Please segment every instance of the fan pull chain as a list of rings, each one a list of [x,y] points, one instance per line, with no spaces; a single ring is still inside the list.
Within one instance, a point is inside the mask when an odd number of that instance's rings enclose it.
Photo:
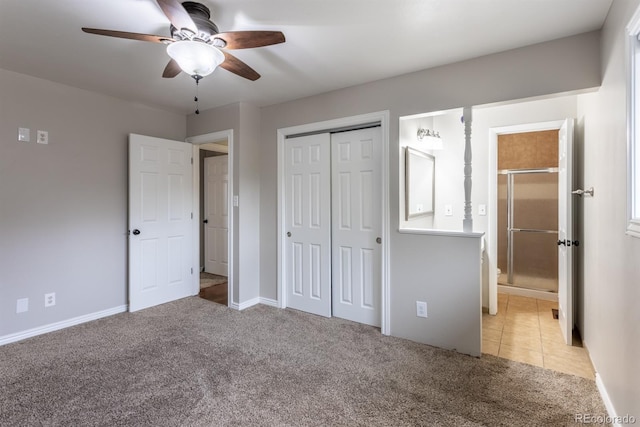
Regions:
[[[195,114],[200,114],[199,109],[199,102],[198,96],[199,82],[202,78],[203,77],[196,74],[196,75],[191,76],[195,79],[196,83],[196,93],[194,98],[194,102],[196,102],[196,107]]]

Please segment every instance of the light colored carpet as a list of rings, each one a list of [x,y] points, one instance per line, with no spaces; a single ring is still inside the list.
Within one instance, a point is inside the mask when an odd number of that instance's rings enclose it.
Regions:
[[[375,328],[338,319],[328,319],[291,310],[284,310],[258,305],[241,312],[194,297],[133,313],[125,313],[0,347],[0,426],[74,426],[93,425],[116,426],[417,426],[573,426],[575,413],[606,414],[593,381],[490,356],[475,358],[383,335]]]
[[[219,275],[204,272],[200,272],[200,289],[204,289],[212,286],[227,282],[227,277]]]

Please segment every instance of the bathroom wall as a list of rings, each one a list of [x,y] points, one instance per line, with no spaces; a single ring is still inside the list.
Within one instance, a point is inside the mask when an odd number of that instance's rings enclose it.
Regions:
[[[400,161],[400,198],[400,228],[412,228],[461,231],[464,212],[464,127],[461,121],[462,108],[441,112],[405,118],[399,121],[400,155],[404,154],[403,147],[412,144],[417,144],[416,132],[419,126],[428,127],[438,131],[443,138],[444,150],[427,151],[436,157],[435,200],[435,212],[433,217],[428,219],[421,218],[404,221],[404,162]],[[577,95],[564,95],[546,98],[518,100],[497,105],[474,106],[472,114],[472,211],[474,223],[474,231],[489,232],[489,217],[493,214],[488,198],[490,181],[489,172],[489,132],[491,128],[515,125],[559,120],[577,117]],[[488,245],[483,256],[483,290],[482,295],[483,307],[488,307],[489,268],[497,268],[497,262],[488,258]],[[452,205],[452,216],[445,215],[444,205]],[[479,205],[485,205],[486,215],[479,215]],[[485,244],[489,237],[485,234]]]

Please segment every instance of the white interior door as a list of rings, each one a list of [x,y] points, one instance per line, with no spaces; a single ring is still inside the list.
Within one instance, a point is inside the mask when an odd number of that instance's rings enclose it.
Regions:
[[[227,276],[228,270],[228,155],[209,157],[204,159],[204,198],[205,208],[203,221],[204,221],[205,241],[204,245],[205,259],[205,271],[217,275]]]
[[[331,247],[330,170],[330,134],[320,134],[287,139],[285,143],[285,234],[284,238],[285,252],[285,286],[287,294],[287,305],[293,308],[327,317],[331,317]]]
[[[559,131],[559,152],[558,213],[559,217],[558,224],[559,247],[558,254],[558,281],[559,321],[562,333],[566,343],[571,344],[574,321],[573,314],[573,295],[574,291],[573,276],[573,250],[575,237],[573,233],[573,209],[572,205],[573,175],[573,123],[572,119],[566,119]]]
[[[192,146],[187,143],[131,134],[129,141],[129,311],[135,311],[191,295],[193,287],[192,236],[192,167],[191,160]]]
[[[381,147],[381,131],[379,127],[331,134],[332,158],[332,295],[333,316],[380,327],[381,319],[381,224],[381,173],[380,169]]]

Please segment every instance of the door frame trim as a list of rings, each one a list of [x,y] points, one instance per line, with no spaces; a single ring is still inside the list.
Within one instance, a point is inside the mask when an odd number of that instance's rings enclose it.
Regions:
[[[498,307],[497,260],[497,176],[498,172],[497,163],[497,144],[499,135],[560,129],[564,123],[565,119],[552,121],[531,123],[489,128],[488,200],[489,209],[488,212],[488,263],[489,281],[488,287],[489,305],[489,314],[493,315],[497,314]]]
[[[385,110],[371,113],[318,122],[277,129],[277,283],[278,307],[283,308],[287,307],[285,284],[286,275],[283,237],[285,226],[284,220],[285,202],[284,191],[285,185],[284,162],[285,149],[284,144],[288,136],[313,132],[327,131],[350,126],[357,126],[379,122],[381,129],[381,153],[382,191],[381,222],[382,228],[381,261],[381,334],[390,335],[390,260],[389,245],[390,235],[389,172],[389,110]]]
[[[193,286],[193,295],[199,294],[200,260],[200,245],[199,241],[200,235],[200,180],[199,153],[202,145],[223,140],[227,140],[228,170],[229,181],[228,198],[229,237],[228,240],[228,294],[227,307],[239,309],[233,303],[234,258],[234,254],[233,250],[236,232],[234,225],[233,214],[234,175],[233,174],[233,129],[221,131],[199,135],[187,138],[185,141],[192,144],[192,154],[194,161],[193,168],[193,230],[194,236],[198,236],[198,243],[193,245],[193,265],[197,267],[198,274],[194,274]]]

